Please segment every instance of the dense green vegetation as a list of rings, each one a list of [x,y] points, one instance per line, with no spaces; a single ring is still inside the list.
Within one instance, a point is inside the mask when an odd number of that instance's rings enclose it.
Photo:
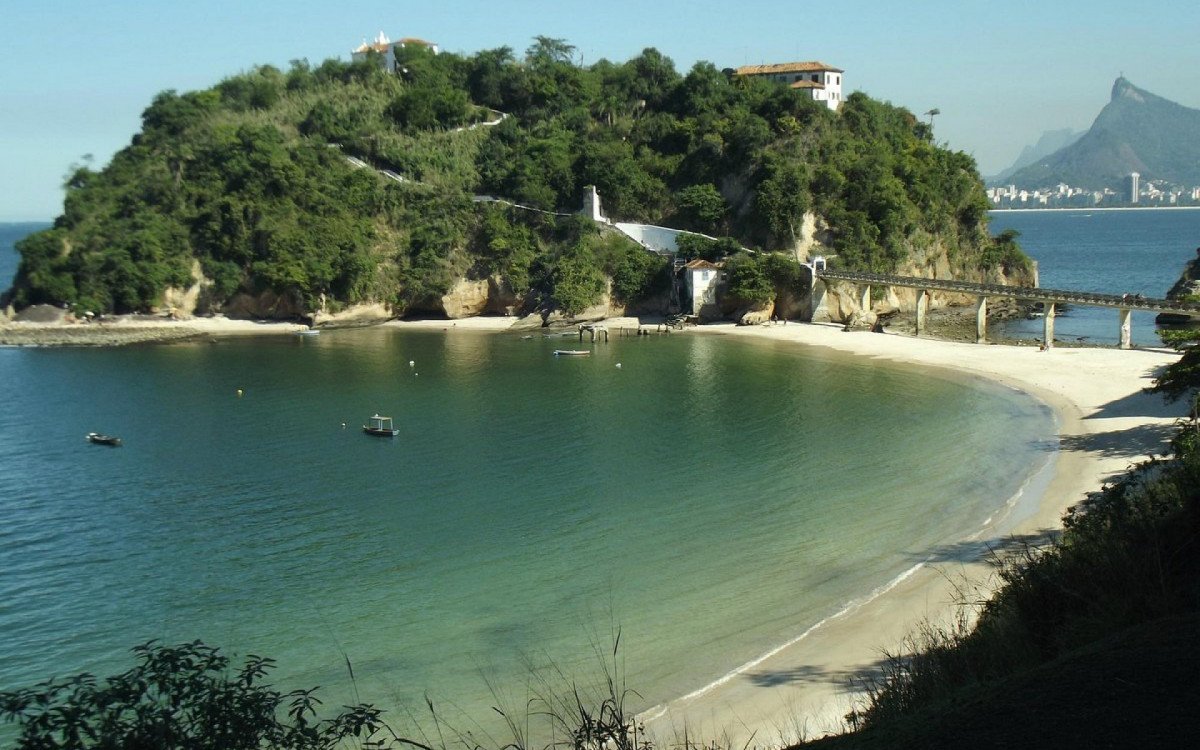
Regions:
[[[927,127],[907,111],[854,92],[836,114],[798,92],[767,81],[730,78],[708,62],[681,73],[654,48],[622,64],[603,60],[584,68],[573,63],[571,45],[540,36],[519,60],[508,47],[464,56],[398,48],[399,73],[384,72],[377,62],[294,62],[286,72],[265,65],[196,93],[162,92],[144,112],[141,132],[101,170],[82,165],[69,177],[63,213],[52,228],[20,242],[22,261],[12,296],[14,304],[67,303],[79,310],[130,312],[160,304],[166,287],[187,287],[199,272],[208,280],[200,311],[221,309],[237,292],[275,292],[294,311],[331,310],[362,301],[383,301],[398,312],[430,308],[459,279],[499,273],[528,307],[550,304],[574,311],[599,301],[608,285],[626,301],[662,290],[658,261],[634,255],[633,245],[527,212],[499,211],[470,200],[485,193],[544,210],[575,212],[585,185],[597,185],[609,216],[733,238],[719,252],[744,247],[781,251],[794,246],[807,211],[815,213],[825,246],[844,267],[890,272],[905,262],[912,249],[940,245],[962,270],[994,264],[980,180],[971,157],[936,146]],[[355,167],[351,155],[376,169]],[[745,287],[751,299],[765,293]]]

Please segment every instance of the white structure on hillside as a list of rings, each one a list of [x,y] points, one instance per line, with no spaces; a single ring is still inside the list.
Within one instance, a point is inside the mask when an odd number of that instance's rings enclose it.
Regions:
[[[359,62],[367,60],[372,52],[382,56],[383,67],[390,72],[395,72],[396,68],[395,50],[410,47],[422,47],[431,50],[433,54],[439,54],[439,48],[437,44],[416,38],[408,38],[392,41],[381,31],[371,43],[364,40],[362,44],[351,52],[352,61]]]
[[[813,100],[823,102],[829,109],[837,110],[842,101],[843,75],[844,71],[817,61],[742,66],[733,71],[733,76],[762,77],[785,84],[791,88],[806,92]]]
[[[609,220],[603,216],[601,208],[601,202],[597,191],[594,185],[589,185],[584,188],[583,204],[582,215],[586,216],[595,222],[602,223],[609,223]]]
[[[1137,172],[1131,172],[1128,177],[1129,202],[1132,204],[1138,204],[1140,192],[1140,174]]]
[[[717,292],[723,276],[720,266],[704,259],[696,259],[689,262],[684,266],[685,282],[691,314],[700,315],[706,308],[710,308],[717,304]]]
[[[672,254],[676,252],[678,237],[683,234],[696,234],[711,240],[715,239],[707,235],[666,227],[626,222],[614,222],[603,214],[600,197],[594,185],[584,187],[583,204],[580,214],[594,222],[610,225],[636,242],[648,251],[660,254]]]

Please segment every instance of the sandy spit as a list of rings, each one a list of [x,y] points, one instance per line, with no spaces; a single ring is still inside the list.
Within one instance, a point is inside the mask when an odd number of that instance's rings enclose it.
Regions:
[[[287,322],[260,322],[248,320],[236,320],[223,317],[199,317],[179,319],[141,315],[107,317],[103,321],[50,323],[0,322],[0,345],[17,346],[117,346],[142,343],[160,343],[200,337],[293,334],[309,328],[303,324]]]

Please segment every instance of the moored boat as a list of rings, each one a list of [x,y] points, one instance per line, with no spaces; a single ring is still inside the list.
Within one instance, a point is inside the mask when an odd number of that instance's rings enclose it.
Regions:
[[[591,354],[591,350],[554,350],[554,356],[582,356]]]
[[[399,433],[399,429],[393,427],[393,418],[376,414],[370,418],[368,424],[362,426],[363,432],[370,435],[379,436],[394,437]]]
[[[91,443],[118,447],[122,445],[122,440],[118,437],[92,432],[88,432],[85,437]]]

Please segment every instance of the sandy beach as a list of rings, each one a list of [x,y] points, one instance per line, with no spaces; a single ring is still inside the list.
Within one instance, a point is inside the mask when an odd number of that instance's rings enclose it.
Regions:
[[[0,345],[21,346],[116,346],[144,343],[160,343],[201,337],[294,334],[309,327],[300,323],[231,319],[219,316],[176,319],[156,316],[113,316],[102,321],[82,322],[13,322],[0,320]]]
[[[969,580],[984,593],[996,585],[986,558],[988,551],[1019,540],[1036,541],[1060,528],[1063,512],[1135,462],[1161,451],[1176,418],[1184,413],[1182,404],[1165,405],[1160,397],[1142,393],[1157,371],[1178,357],[1170,351],[1064,348],[1041,351],[1035,346],[980,345],[864,332],[844,332],[837,326],[800,324],[744,327],[729,325],[702,326],[697,334],[757,337],[834,350],[908,365],[941,368],[994,380],[1031,394],[1054,409],[1059,419],[1058,453],[1046,472],[1044,490],[1034,488],[1006,514],[1000,513],[974,538],[962,541],[963,554],[952,560],[931,560],[868,593],[786,645],[747,664],[717,682],[690,695],[643,712],[641,718],[660,741],[678,737],[720,737],[731,746],[776,746],[843,730],[844,717],[861,694],[851,679],[871,671],[887,651],[898,651],[904,636],[923,620],[946,623],[955,613],[956,592]]]

